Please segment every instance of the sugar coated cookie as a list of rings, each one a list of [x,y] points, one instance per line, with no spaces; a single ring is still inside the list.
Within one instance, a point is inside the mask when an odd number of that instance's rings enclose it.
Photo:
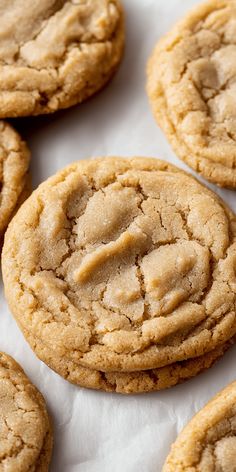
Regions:
[[[149,61],[147,89],[154,115],[179,157],[208,180],[222,186],[236,188],[236,35],[236,0],[210,0],[196,7],[169,33],[159,41]]]
[[[176,441],[172,446],[170,453],[163,468],[163,472],[235,472],[236,468],[236,381],[227,387],[214,398],[199,412],[195,416],[179,435]]]
[[[0,121],[0,240],[2,240],[4,232],[10,220],[19,206],[30,193],[30,186],[28,170],[30,157],[30,153],[25,143],[14,129],[7,123],[3,121]]]
[[[33,386],[19,365],[9,356],[4,353],[0,353],[0,456],[0,471],[17,472],[26,471],[43,472],[47,472],[48,470],[52,449],[52,433],[44,399],[35,386]]]
[[[10,117],[50,113],[83,101],[102,88],[115,72],[121,59],[124,43],[124,29],[123,14],[119,0],[33,0],[15,0],[11,2],[3,0],[0,6],[1,27],[0,40],[0,117]]]
[[[102,158],[97,160],[81,161],[70,165],[40,185],[21,207],[12,221],[6,234],[2,260],[5,293],[11,309],[20,327],[62,357],[88,368],[103,371],[137,371],[161,367],[180,361],[201,356],[223,344],[236,333],[235,293],[236,227],[235,216],[216,195],[187,174],[163,161],[145,158]]]

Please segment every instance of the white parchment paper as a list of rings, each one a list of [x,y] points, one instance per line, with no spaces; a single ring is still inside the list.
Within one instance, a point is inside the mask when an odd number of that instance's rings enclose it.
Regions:
[[[0,350],[4,350],[14,356],[44,395],[53,419],[55,442],[51,472],[159,472],[171,445],[177,434],[193,415],[198,410],[217,392],[236,377],[235,358],[236,348],[231,349],[213,368],[180,386],[161,392],[129,397],[87,390],[71,385],[65,381],[38,360],[27,344],[10,313],[4,298],[1,283],[0,314]],[[145,69],[147,59],[157,39],[170,28],[175,21],[193,5],[199,3],[195,0],[123,0],[126,13],[127,38],[125,56],[120,69],[112,82],[99,94],[84,104],[52,116],[18,120],[13,123],[28,141],[32,151],[32,170],[34,186],[70,162],[88,157],[108,155],[129,156],[138,155],[160,157],[180,166],[187,168],[175,156],[162,133],[155,123],[150,111],[145,91]],[[236,192],[215,189],[236,211]]]

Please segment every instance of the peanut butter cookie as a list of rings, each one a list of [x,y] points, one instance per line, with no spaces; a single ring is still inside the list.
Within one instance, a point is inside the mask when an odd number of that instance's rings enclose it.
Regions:
[[[19,206],[30,193],[30,187],[28,171],[30,156],[29,151],[25,143],[14,129],[8,124],[6,122],[0,121],[0,241],[2,241],[4,232],[10,220]]]
[[[235,342],[231,340],[202,356],[174,363],[160,368],[148,370],[131,372],[105,372],[94,370],[84,367],[73,361],[64,357],[59,357],[53,350],[31,335],[26,330],[22,329],[26,339],[38,357],[52,369],[68,381],[82,387],[110,392],[114,392],[124,394],[135,394],[163,390],[174,386],[192,378],[213,366]]]
[[[236,381],[221,392],[213,399],[199,412],[196,415],[184,429],[178,437],[176,441],[172,446],[170,453],[163,468],[163,472],[236,472]]]
[[[216,195],[185,173],[163,161],[145,158],[104,158],[96,160],[82,161],[70,165],[40,185],[22,206],[13,219],[6,233],[2,259],[5,293],[13,314],[21,327],[58,354],[87,368],[104,371],[137,371],[156,368],[205,354],[233,337],[236,331],[236,276],[235,271],[236,249],[236,217]]]
[[[44,399],[37,389],[31,383],[19,365],[9,356],[0,352],[0,396],[1,400],[0,405],[0,471],[19,472],[29,470],[33,472],[44,472],[48,471],[52,448],[52,433]]]
[[[33,0],[15,0],[11,2],[3,0],[0,6],[1,29],[0,36],[0,117],[11,117],[49,113],[81,102],[102,88],[111,77],[117,68],[122,56],[124,41],[124,34],[123,15],[119,0]]]
[[[172,31],[159,41],[149,61],[147,89],[154,115],[156,119],[168,138],[178,156],[208,180],[222,186],[236,188],[236,13],[236,0],[210,0],[192,10]]]

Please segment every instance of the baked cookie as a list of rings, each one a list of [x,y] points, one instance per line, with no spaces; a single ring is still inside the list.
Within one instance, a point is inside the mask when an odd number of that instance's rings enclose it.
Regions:
[[[236,188],[236,51],[236,0],[210,0],[192,10],[172,31],[159,41],[149,61],[148,72],[147,90],[155,118],[165,133],[178,156],[208,180],[222,186]]]
[[[1,400],[0,405],[0,470],[11,472],[25,471],[44,472],[48,471],[49,464],[52,450],[52,433],[44,399],[35,386],[33,386],[19,365],[9,356],[4,353],[0,353],[0,396]]]
[[[201,355],[213,350],[235,335],[236,329],[235,294],[236,280],[235,268],[236,250],[236,218],[218,197],[191,177],[163,161],[145,158],[104,158],[96,160],[78,162],[70,165],[40,185],[21,207],[13,219],[5,236],[2,261],[5,293],[12,312],[21,327],[57,353],[58,358],[64,357],[88,368],[104,371],[136,371],[156,368]]]
[[[60,357],[50,348],[24,330],[22,330],[28,342],[38,357],[52,369],[68,381],[82,387],[110,392],[114,392],[124,394],[135,394],[163,390],[174,386],[192,378],[213,366],[234,343],[230,340],[222,345],[200,357],[174,363],[166,366],[151,370],[131,372],[105,372],[93,370],[82,366],[75,362],[64,357]]]
[[[172,446],[171,451],[162,470],[165,472],[236,472],[236,381],[227,387],[209,402],[201,411],[197,413],[180,434],[175,442]]]
[[[14,214],[20,203],[23,203],[24,199],[28,197],[30,193],[30,185],[28,171],[30,156],[30,154],[25,142],[20,137],[16,131],[7,123],[3,121],[0,121],[0,241],[2,239],[4,232],[10,220]]]
[[[3,0],[0,6],[1,27],[0,40],[0,117],[11,117],[42,114],[54,112],[59,109],[71,106],[84,100],[102,88],[115,72],[121,59],[124,43],[124,33],[123,14],[119,0],[33,0],[15,0],[14,3]]]

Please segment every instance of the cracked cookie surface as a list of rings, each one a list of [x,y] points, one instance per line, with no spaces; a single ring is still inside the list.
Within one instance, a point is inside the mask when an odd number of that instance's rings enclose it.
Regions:
[[[221,186],[236,187],[236,101],[235,97],[236,87],[236,0],[210,0],[192,10],[174,29],[159,41],[149,61],[147,89],[154,115],[173,147],[178,156],[207,179]]]
[[[25,1],[15,0],[11,4],[6,0],[2,0],[0,7],[1,26],[0,39],[0,118],[31,115],[53,112],[61,108],[65,108],[81,102],[102,88],[115,72],[121,59],[124,43],[124,34],[123,15],[119,0],[46,0]]]
[[[172,446],[170,453],[163,468],[163,472],[236,472],[236,466],[236,381],[227,387],[215,397],[201,410],[195,416],[179,435],[176,441]]]
[[[51,456],[52,444],[52,433],[44,399],[37,389],[31,383],[19,365],[9,356],[4,353],[0,353],[0,396],[1,400],[0,405],[0,472],[19,472],[47,472]]]
[[[163,161],[145,158],[108,158],[74,163],[43,183],[22,206],[12,221],[6,234],[3,252],[3,277],[6,296],[11,309],[20,326],[54,350],[59,357],[65,357],[86,367],[103,371],[131,371],[156,368],[201,355],[214,349],[232,337],[236,331],[236,278],[235,271],[236,249],[236,220],[233,214],[216,195],[185,173]]]
[[[30,194],[28,169],[29,165],[30,155],[29,151],[25,143],[14,129],[7,123],[3,121],[0,121],[0,240],[2,240],[4,232],[9,222],[19,205]]]

